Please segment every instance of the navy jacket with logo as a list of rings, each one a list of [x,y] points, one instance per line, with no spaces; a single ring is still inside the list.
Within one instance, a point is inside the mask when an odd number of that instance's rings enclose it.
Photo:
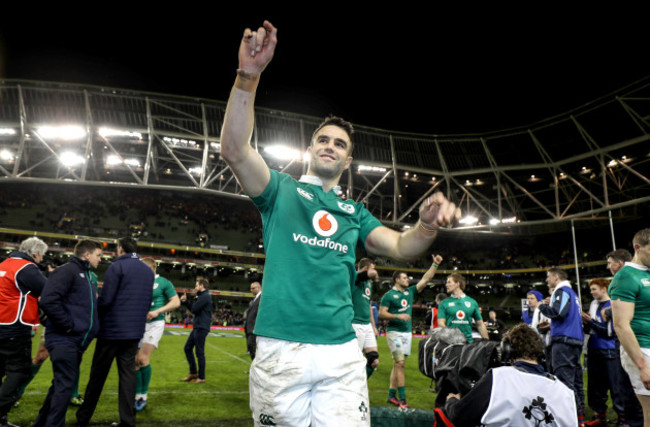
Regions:
[[[99,330],[99,319],[97,309],[97,286],[91,279],[91,273],[88,262],[73,256],[69,262],[57,268],[49,275],[39,303],[40,307],[47,315],[45,335],[46,346],[48,350],[58,346],[75,346],[82,351],[86,349]]]
[[[98,338],[110,340],[118,340],[141,339],[144,333],[146,317],[151,305],[154,278],[154,274],[151,268],[141,261],[136,253],[129,253],[116,258],[106,271],[102,288],[98,300],[100,327]]]

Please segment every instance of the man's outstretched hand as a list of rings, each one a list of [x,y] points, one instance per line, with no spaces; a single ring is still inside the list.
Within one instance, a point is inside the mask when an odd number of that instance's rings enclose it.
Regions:
[[[270,22],[265,20],[263,26],[254,31],[247,27],[244,32],[239,51],[239,69],[248,74],[253,75],[259,75],[266,67],[270,62],[273,57],[277,41],[277,30]]]

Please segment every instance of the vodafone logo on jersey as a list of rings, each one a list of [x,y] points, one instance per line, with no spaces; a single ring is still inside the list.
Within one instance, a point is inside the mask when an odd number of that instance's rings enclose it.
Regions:
[[[408,304],[407,300],[403,299],[402,298],[401,303],[402,307],[407,307],[408,305]]]
[[[460,320],[464,320],[466,316],[465,312],[461,310],[458,310],[456,313],[456,318]]]
[[[366,288],[365,291],[366,296],[370,296],[371,291],[370,290],[369,288]]]
[[[328,212],[324,210],[320,210],[315,213],[313,217],[312,222],[314,229],[319,235],[323,237],[327,237],[331,236],[337,232],[338,228],[338,223],[335,217]]]

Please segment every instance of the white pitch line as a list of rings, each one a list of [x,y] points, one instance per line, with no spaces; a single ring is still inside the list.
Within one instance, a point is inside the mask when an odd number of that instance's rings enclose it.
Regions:
[[[218,350],[247,365],[250,365],[251,361],[243,359],[220,348],[206,341],[206,344],[213,348],[214,348]]]

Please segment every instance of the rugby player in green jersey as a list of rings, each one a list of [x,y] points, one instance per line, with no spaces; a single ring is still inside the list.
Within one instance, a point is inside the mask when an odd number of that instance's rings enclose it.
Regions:
[[[367,378],[369,378],[377,367],[379,362],[379,357],[376,337],[378,333],[374,320],[370,303],[372,296],[373,283],[377,281],[378,275],[374,262],[368,258],[362,258],[358,264],[357,276],[354,287],[352,289],[352,301],[354,309],[354,316],[352,323],[360,348],[367,360],[366,369]]]
[[[420,218],[415,226],[401,233],[384,226],[370,214],[363,204],[338,197],[337,184],[343,172],[352,162],[352,125],[339,118],[328,118],[314,130],[308,151],[309,165],[307,173],[298,181],[288,175],[269,169],[262,157],[250,144],[255,114],[254,108],[255,94],[262,73],[273,57],[277,42],[277,29],[266,20],[256,31],[245,30],[239,48],[239,66],[226,109],[221,136],[221,155],[233,172],[244,191],[253,201],[262,216],[264,245],[266,256],[263,280],[264,297],[261,301],[254,333],[258,336],[256,357],[250,369],[250,402],[255,422],[266,425],[370,425],[370,419],[364,357],[359,350],[352,325],[353,311],[350,290],[355,278],[355,247],[359,242],[372,254],[398,259],[412,259],[424,252],[432,243],[439,227],[447,226],[460,217],[460,211],[439,192],[426,198],[419,209]],[[308,75],[307,67],[315,63],[337,70],[341,67],[333,51],[322,53],[315,50],[301,53],[305,68],[297,71]]]
[[[151,379],[152,371],[150,360],[151,355],[158,346],[160,340],[164,332],[165,323],[164,314],[173,310],[180,306],[180,300],[172,283],[165,278],[156,274],[155,276],[151,307],[147,315],[147,321],[144,334],[140,343],[140,347],[136,355],[136,381],[135,410],[142,411],[147,405],[148,401],[147,397],[149,384]],[[140,260],[146,264],[156,273],[156,263],[153,258],[147,257]]]
[[[624,267],[616,273],[609,287],[609,292],[612,303],[612,310],[614,326],[622,348],[621,355],[621,363],[628,374],[637,397],[643,409],[644,425],[650,425],[650,270],[650,227],[636,233],[633,238],[634,256],[631,262],[626,262]]]
[[[393,287],[382,296],[379,313],[379,320],[388,320],[387,331],[387,343],[393,358],[393,366],[390,377],[389,393],[387,402],[404,408],[408,408],[405,391],[405,378],[404,369],[406,358],[411,354],[412,330],[412,307],[415,294],[421,292],[434,275],[443,258],[439,255],[432,255],[433,263],[414,288],[409,288],[409,279],[406,273],[397,271],[393,274]]]
[[[442,327],[450,327],[460,329],[465,335],[469,343],[473,341],[472,332],[472,318],[476,323],[477,329],[482,338],[489,339],[489,337],[485,323],[483,322],[478,303],[472,298],[466,295],[464,291],[466,286],[465,278],[461,274],[453,273],[448,276],[446,284],[446,289],[450,296],[441,302],[438,309],[438,325]]]

